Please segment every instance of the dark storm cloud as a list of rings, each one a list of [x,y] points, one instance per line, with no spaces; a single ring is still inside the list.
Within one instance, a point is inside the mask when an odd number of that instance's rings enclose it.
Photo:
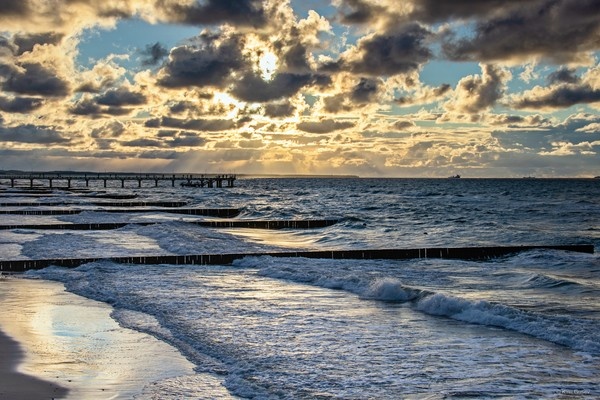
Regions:
[[[379,84],[379,82],[377,79],[373,79],[361,78],[359,82],[353,89],[351,93],[351,98],[354,102],[359,103],[366,103],[370,102],[377,93]]]
[[[202,146],[206,144],[206,140],[200,137],[192,132],[181,132],[170,141],[167,141],[166,144],[170,147],[195,147]]]
[[[13,42],[18,48],[17,55],[21,55],[26,52],[32,51],[36,44],[42,45],[46,44],[50,44],[54,45],[60,43],[63,37],[62,34],[51,32],[46,33],[32,34],[16,34],[13,38]]]
[[[198,38],[199,46],[187,45],[172,49],[167,62],[161,70],[158,82],[160,86],[175,88],[194,86],[199,87],[207,86],[218,87],[224,87],[227,83],[232,72],[245,68],[246,63],[241,52],[241,39],[237,36],[226,38],[220,43],[215,43],[216,38],[209,35],[203,35]]]
[[[600,49],[600,4],[598,0],[539,0],[528,2],[522,6],[486,20],[476,23],[474,36],[467,38],[448,37],[443,44],[443,52],[449,59],[462,61],[471,60],[485,61],[519,59],[535,56],[541,56],[556,62],[563,62],[575,60],[583,52]]]
[[[94,82],[86,82],[75,88],[74,92],[89,93],[99,93],[100,89],[99,85]]]
[[[513,115],[504,115],[500,118],[498,118],[493,121],[492,120],[492,125],[509,125],[520,124],[526,121],[525,117],[521,116]]]
[[[405,120],[394,121],[393,126],[396,130],[397,129],[401,131],[413,128],[416,126],[414,122],[413,121]]]
[[[194,110],[197,108],[195,104],[187,101],[179,101],[170,105],[169,108],[170,112],[175,114],[179,114],[185,112],[185,111]]]
[[[157,128],[161,127],[161,119],[159,118],[153,118],[145,121],[144,126],[148,128]]]
[[[124,87],[109,90],[104,93],[96,98],[96,102],[100,105],[112,106],[119,107],[129,105],[141,105],[146,103],[146,97],[141,93],[131,91]]]
[[[342,130],[351,128],[355,126],[355,123],[350,121],[336,121],[332,119],[325,119],[318,121],[307,121],[301,122],[297,124],[297,128],[305,132],[312,133],[321,134],[333,132],[338,130]]]
[[[396,31],[382,34],[376,34],[358,41],[358,55],[355,59],[346,55],[336,62],[324,66],[325,70],[329,70],[333,72],[337,70],[347,70],[357,74],[372,76],[390,76],[410,72],[416,70],[423,64],[430,60],[432,56],[431,50],[427,47],[426,42],[432,35],[430,31],[418,24],[410,24],[400,28]]]
[[[0,3],[0,15],[11,15],[9,16],[18,15],[23,15],[29,13],[29,6],[27,1],[23,0],[2,0]]]
[[[552,73],[548,77],[548,81],[550,84],[563,83],[572,83],[572,84],[580,82],[580,78],[575,74],[575,70],[567,68],[562,68]]]
[[[110,138],[117,138],[123,135],[126,131],[126,127],[121,121],[113,120],[101,126],[102,127],[95,128],[91,130],[90,135],[93,138],[107,139]]]
[[[194,132],[183,131],[167,130],[162,130],[158,132],[157,137],[162,138],[166,138],[171,139],[164,142],[167,147],[194,147],[201,146],[206,144],[206,140]]]
[[[366,2],[362,0],[344,0],[340,9],[340,21],[346,24],[362,24],[367,23],[373,20],[378,16],[386,12],[385,8],[375,4]]]
[[[287,72],[305,73],[311,70],[307,57],[308,52],[305,46],[301,44],[297,43],[289,48],[285,53],[283,57]]]
[[[97,115],[101,114],[101,107],[94,101],[90,99],[83,99],[76,102],[69,110],[71,114],[84,116],[87,115]]]
[[[164,143],[158,140],[147,138],[139,138],[129,141],[124,141],[119,143],[123,146],[130,147],[162,147],[163,144]]]
[[[418,95],[414,96],[403,96],[399,97],[394,100],[395,103],[401,106],[409,106],[417,104],[424,104],[433,102],[444,96],[452,89],[451,85],[447,84],[441,84],[440,86],[430,89],[424,91]]]
[[[31,95],[38,95],[54,97],[62,97],[69,94],[69,86],[67,82],[58,77],[54,71],[39,63],[28,63],[20,63],[17,67],[9,68],[9,71],[0,71],[4,75],[6,79],[2,84],[2,89],[9,92]]]
[[[62,136],[61,133],[49,127],[28,124],[12,127],[8,127],[0,126],[0,142],[13,142],[37,144],[44,144],[46,145],[53,144],[67,143],[71,140]]]
[[[537,97],[532,95],[523,97],[511,105],[518,109],[532,109],[555,108],[565,108],[579,104],[588,104],[600,102],[600,89],[595,89],[588,85],[561,85]]]
[[[0,36],[0,56],[13,55],[17,52],[17,48],[16,47],[12,41],[5,37],[1,35]]]
[[[231,93],[238,99],[249,102],[265,102],[293,96],[301,89],[314,81],[313,75],[307,74],[282,73],[276,74],[272,80],[266,81],[260,77],[253,73],[249,73],[237,81]]]
[[[157,0],[156,7],[160,9],[167,15],[169,20],[173,22],[195,25],[229,23],[234,25],[243,26],[259,27],[264,26],[267,20],[262,0],[216,0],[194,1],[187,4],[165,0]]]
[[[104,115],[121,116],[130,114],[133,110],[132,108],[123,107],[120,105],[99,105],[96,100],[88,98],[81,99],[69,108],[69,112],[74,115],[87,116],[94,118],[100,117]]]
[[[457,18],[464,19],[484,16],[501,11],[507,12],[512,10],[517,7],[522,7],[534,3],[539,2],[539,0],[456,0],[449,1],[428,0],[413,0],[414,8],[410,14],[410,18],[426,22],[435,22],[446,21]]]
[[[146,45],[145,49],[139,52],[145,57],[142,60],[142,65],[147,66],[152,66],[156,65],[164,58],[169,54],[168,50],[162,46],[158,41],[154,44],[150,45]]]
[[[434,89],[434,96],[439,97],[439,96],[443,96],[445,94],[450,90],[451,90],[451,85],[449,84],[443,84],[438,87]]]
[[[490,123],[490,125],[500,126],[505,125],[512,128],[519,128],[528,127],[543,128],[551,126],[551,120],[540,115],[533,115],[523,116],[515,115],[497,114],[492,115],[488,115],[485,121]]]
[[[272,118],[276,118],[287,117],[293,115],[295,111],[295,107],[289,102],[286,101],[278,103],[270,103],[264,105],[264,111],[265,115]]]
[[[235,122],[231,120],[221,119],[183,119],[167,117],[163,117],[161,118],[156,118],[150,119],[145,122],[145,127],[157,128],[159,127],[176,128],[195,131],[222,131],[235,128],[236,126]]]
[[[37,109],[43,105],[44,100],[39,98],[26,97],[22,97],[8,98],[0,96],[0,110],[11,113],[26,113]]]
[[[501,11],[506,13],[517,7],[521,7],[527,4],[539,2],[540,0],[459,0],[446,1],[434,0],[407,0],[402,3],[408,6],[405,10],[391,6],[386,7],[381,2],[360,0],[343,0],[339,10],[341,22],[348,24],[364,24],[388,17],[390,26],[412,21],[419,21],[428,23],[443,22],[455,19],[481,18]]]

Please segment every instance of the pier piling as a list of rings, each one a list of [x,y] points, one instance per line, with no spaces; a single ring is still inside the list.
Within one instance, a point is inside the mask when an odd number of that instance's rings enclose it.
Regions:
[[[67,188],[71,188],[72,181],[81,181],[85,182],[85,186],[89,187],[90,181],[102,181],[103,187],[107,188],[108,181],[120,181],[121,188],[125,188],[126,181],[138,181],[138,188],[143,188],[143,181],[154,181],[154,187],[159,187],[159,181],[171,181],[171,186],[175,188],[177,180],[187,183],[183,186],[216,188],[233,187],[236,179],[236,175],[210,174],[173,174],[169,175],[161,174],[129,173],[98,173],[91,175],[83,173],[60,173],[20,172],[18,173],[0,173],[0,180],[10,180],[11,187],[15,187],[16,183],[21,180],[29,180],[29,187],[34,188],[34,180],[47,181],[49,188],[54,188],[54,180],[67,180]]]

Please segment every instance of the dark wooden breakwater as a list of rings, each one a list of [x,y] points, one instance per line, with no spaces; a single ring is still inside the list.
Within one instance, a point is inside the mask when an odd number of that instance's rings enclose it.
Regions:
[[[93,201],[81,203],[62,201],[60,202],[49,202],[45,203],[35,202],[10,202],[0,203],[0,207],[45,207],[68,206],[81,206],[90,205],[108,207],[185,207],[188,203],[184,201],[146,201],[124,202]]]
[[[116,181],[121,183],[121,187],[125,188],[125,182],[130,181],[137,182],[140,189],[143,182],[148,181],[152,182],[156,188],[161,181],[170,181],[174,188],[177,181],[184,186],[216,188],[229,187],[233,187],[236,179],[236,175],[230,174],[163,174],[141,173],[82,173],[70,172],[66,173],[50,172],[19,172],[17,173],[0,173],[0,181],[5,180],[10,181],[11,187],[15,187],[15,183],[19,181],[24,181],[29,182],[29,186],[33,189],[35,181],[47,182],[49,188],[53,188],[55,181],[65,182],[67,188],[71,188],[72,181],[78,181],[85,182],[85,186],[89,187],[89,181],[102,181],[105,188],[108,181]]]
[[[157,212],[181,214],[199,216],[204,216],[224,218],[230,218],[238,216],[240,214],[240,210],[235,208],[220,208],[216,209],[196,208],[151,208],[147,209],[67,209],[27,210],[0,210],[0,214],[19,215],[72,215],[79,214],[85,211],[113,213],[142,213]]]
[[[482,260],[509,255],[524,251],[535,250],[555,250],[593,253],[595,248],[591,245],[539,245],[535,246],[510,246],[447,248],[393,249],[347,250],[317,251],[303,251],[252,253],[220,254],[178,255],[138,256],[130,257],[98,258],[78,258],[0,261],[0,271],[11,272],[23,272],[28,270],[45,268],[49,266],[58,266],[72,268],[93,262],[113,262],[125,264],[153,265],[160,264],[183,265],[193,264],[198,265],[228,265],[239,259],[252,256],[256,257],[263,256],[286,258],[300,257],[318,259],[338,259],[371,260],[377,259],[396,260],[426,258],[432,258],[474,260]]]
[[[311,229],[327,227],[336,224],[339,220],[333,220],[236,220],[214,221],[186,221],[185,223],[204,227],[217,228],[236,228],[259,229],[275,230],[284,229]],[[146,226],[160,224],[159,222],[137,222],[133,223],[125,222],[120,222],[116,223],[68,223],[46,224],[26,224],[0,225],[0,230],[24,229],[33,230],[107,230],[118,229],[129,225],[134,226]]]

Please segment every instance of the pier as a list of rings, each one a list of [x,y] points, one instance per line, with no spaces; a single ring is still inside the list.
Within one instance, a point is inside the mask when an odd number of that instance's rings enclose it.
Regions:
[[[483,260],[510,255],[525,251],[536,250],[554,250],[580,252],[594,254],[594,245],[535,245],[531,246],[504,246],[482,247],[444,248],[390,249],[340,250],[304,251],[252,253],[217,254],[173,255],[139,256],[104,258],[73,258],[26,260],[0,260],[0,272],[21,272],[55,266],[75,268],[88,263],[97,262],[112,262],[124,264],[154,265],[161,264],[184,265],[227,265],[246,257],[253,257],[266,256],[282,258],[295,258],[299,257],[317,259],[358,260],[375,260],[440,259]]]
[[[234,187],[234,183],[237,178],[235,174],[172,174],[132,173],[83,173],[69,172],[65,173],[55,172],[25,172],[9,173],[5,172],[0,174],[0,181],[5,180],[10,181],[10,186],[13,188],[18,181],[24,181],[29,182],[29,187],[33,189],[35,181],[47,182],[49,188],[53,188],[56,181],[67,183],[66,184],[67,189],[71,187],[73,181],[85,182],[85,186],[89,187],[90,181],[99,181],[103,182],[103,187],[107,188],[107,182],[114,181],[120,182],[121,188],[125,188],[126,181],[137,182],[138,189],[142,187],[143,182],[150,182],[154,184],[154,187],[158,187],[160,181],[170,181],[172,187],[176,187],[176,182],[180,182],[181,186],[206,188],[213,188]]]

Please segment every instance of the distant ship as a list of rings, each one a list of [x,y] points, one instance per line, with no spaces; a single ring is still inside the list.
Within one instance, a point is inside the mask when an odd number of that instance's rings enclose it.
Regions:
[[[449,179],[460,179],[461,177],[461,176],[457,174],[458,175],[454,175],[447,178]]]

